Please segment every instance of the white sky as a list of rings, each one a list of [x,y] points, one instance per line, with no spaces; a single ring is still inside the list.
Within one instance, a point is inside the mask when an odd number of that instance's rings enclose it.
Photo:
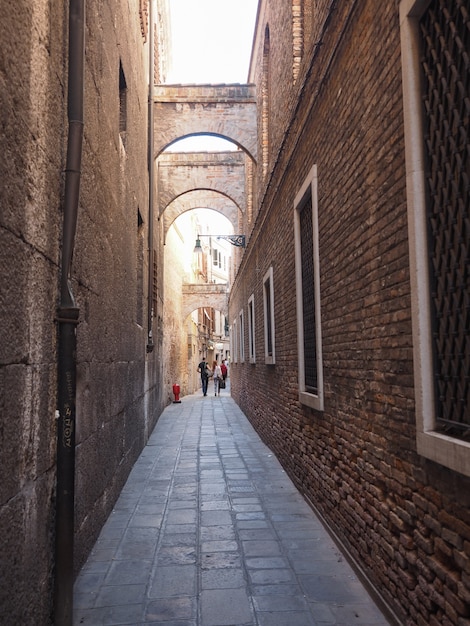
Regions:
[[[204,84],[235,83],[246,83],[247,79],[258,0],[169,0],[172,37],[173,60],[171,69],[167,77],[167,83],[200,83]]]

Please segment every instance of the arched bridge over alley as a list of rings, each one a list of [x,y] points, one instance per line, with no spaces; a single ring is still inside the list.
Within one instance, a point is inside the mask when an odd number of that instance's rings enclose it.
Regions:
[[[228,313],[228,285],[225,283],[212,283],[194,284],[184,283],[182,290],[182,316],[184,320],[196,309],[205,307],[217,309],[226,316]]]
[[[163,150],[176,141],[186,136],[206,134],[218,136],[233,141],[256,162],[257,154],[256,99],[255,86],[238,84],[221,86],[201,85],[156,85],[154,92],[154,157],[157,158]]]
[[[251,176],[257,159],[257,143],[256,98],[255,85],[156,85],[154,95],[154,156],[157,168],[158,212],[164,223],[164,238],[174,220],[184,212],[193,208],[211,208],[226,216],[237,231],[244,222],[249,200],[246,194],[247,179]],[[163,152],[179,139],[195,135],[211,135],[226,139],[236,144],[239,150],[216,153],[185,153]]]

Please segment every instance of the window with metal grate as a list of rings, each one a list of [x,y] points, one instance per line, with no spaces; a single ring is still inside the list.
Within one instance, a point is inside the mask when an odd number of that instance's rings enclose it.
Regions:
[[[465,7],[468,3],[457,0],[433,0],[420,19],[421,48],[422,52],[425,156],[426,205],[430,283],[430,295],[436,416],[437,424],[448,433],[463,437],[470,432],[470,230],[470,147],[469,143],[470,93],[470,17]]]

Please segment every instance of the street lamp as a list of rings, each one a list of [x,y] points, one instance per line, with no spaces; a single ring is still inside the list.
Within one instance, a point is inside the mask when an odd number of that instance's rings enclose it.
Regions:
[[[202,249],[201,244],[200,237],[214,237],[217,239],[222,239],[227,241],[233,245],[237,247],[245,248],[246,243],[245,239],[245,235],[237,234],[239,235],[199,235],[198,233],[194,249],[194,253],[202,253]]]

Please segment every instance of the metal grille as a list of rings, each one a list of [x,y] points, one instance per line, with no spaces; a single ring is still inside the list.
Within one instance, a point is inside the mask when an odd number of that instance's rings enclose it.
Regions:
[[[433,0],[420,21],[422,41],[424,80],[425,140],[427,155],[427,189],[428,231],[430,262],[435,388],[438,426],[456,436],[470,433],[470,347],[469,343],[470,307],[469,251],[470,247],[470,165],[469,128],[470,106],[470,24],[468,0]]]
[[[272,313],[271,290],[271,284],[270,279],[267,279],[264,284],[265,296],[265,305],[266,313],[265,311],[266,325],[266,353],[269,357],[273,355],[272,328]]]
[[[306,391],[318,394],[317,360],[315,312],[314,277],[313,234],[312,201],[310,193],[299,211],[302,267],[302,290],[303,312],[304,352],[305,385]]]

